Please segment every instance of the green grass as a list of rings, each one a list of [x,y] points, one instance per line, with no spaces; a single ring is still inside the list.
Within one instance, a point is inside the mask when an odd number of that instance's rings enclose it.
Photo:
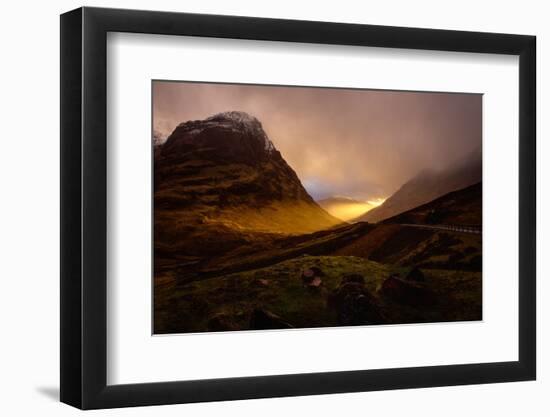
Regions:
[[[331,292],[340,285],[343,276],[352,273],[360,274],[366,279],[366,287],[379,301],[390,323],[402,323],[436,321],[474,320],[481,318],[481,274],[477,272],[434,270],[425,270],[426,285],[441,300],[436,306],[404,306],[381,295],[379,289],[383,281],[392,273],[406,274],[408,268],[390,266],[354,256],[312,256],[305,255],[270,266],[178,285],[177,279],[165,276],[161,284],[155,286],[155,333],[162,333],[211,331],[212,319],[222,320],[230,330],[248,330],[250,313],[255,307],[270,311],[298,328],[337,326],[336,312],[327,306],[327,299]],[[302,269],[318,266],[324,273],[322,285],[318,288],[303,287],[301,276]]]

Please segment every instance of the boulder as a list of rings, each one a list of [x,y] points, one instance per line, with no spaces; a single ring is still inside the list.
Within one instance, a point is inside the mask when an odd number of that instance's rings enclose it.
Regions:
[[[320,278],[317,276],[313,278],[313,280],[307,285],[310,287],[316,288],[320,286],[322,282],[321,278]]]
[[[256,286],[263,287],[269,287],[270,285],[270,279],[260,278],[259,279],[255,279],[253,282]]]
[[[254,309],[251,314],[250,321],[250,329],[255,330],[282,329],[289,328],[293,328],[294,326],[287,322],[277,315],[267,310],[261,309]]]
[[[415,306],[424,305],[432,305],[436,303],[436,296],[431,290],[417,283],[403,280],[394,275],[392,275],[385,280],[382,285],[380,290],[383,295],[384,296],[393,301],[404,304]]]
[[[375,324],[379,324],[387,322],[374,296],[368,291],[363,282],[357,282],[359,276],[351,277],[343,277],[341,285],[333,291],[329,296],[328,303],[330,307],[336,310],[338,324],[345,326]]]
[[[242,326],[239,327],[238,318],[227,314],[220,313],[212,317],[208,322],[207,327],[208,325],[208,330],[213,332],[220,331],[231,331],[242,330]]]
[[[365,280],[363,276],[359,274],[347,274],[343,276],[341,283],[341,285],[347,283],[352,283],[352,282],[365,285]]]
[[[417,267],[413,267],[409,272],[406,277],[406,280],[411,281],[420,282],[424,282],[425,280],[425,276],[423,272],[419,269]]]
[[[301,276],[302,282],[305,286],[314,287],[319,287],[322,282],[321,277],[325,275],[320,268],[316,267],[311,267],[303,270]]]
[[[322,270],[318,267],[314,266],[310,268],[310,269],[315,275],[320,277],[324,276],[324,274]]]

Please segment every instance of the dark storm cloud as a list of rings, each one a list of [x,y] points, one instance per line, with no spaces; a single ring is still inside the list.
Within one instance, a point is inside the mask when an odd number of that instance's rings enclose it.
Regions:
[[[314,88],[281,87],[171,82],[155,81],[153,85],[153,128],[166,136],[181,122],[206,118],[216,113],[231,110],[245,111],[259,119],[268,135],[288,163],[293,167],[308,190],[318,199],[333,195],[342,195],[364,200],[388,196],[422,169],[443,169],[481,145],[481,95]]]

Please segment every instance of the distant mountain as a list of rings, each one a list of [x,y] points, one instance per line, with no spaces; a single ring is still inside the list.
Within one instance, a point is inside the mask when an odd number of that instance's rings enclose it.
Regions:
[[[469,225],[482,226],[482,183],[480,182],[467,187],[444,195],[432,201],[387,219],[382,222],[388,224],[396,223],[401,224],[433,224],[456,225]]]
[[[180,123],[155,154],[154,216],[155,226],[155,248],[159,255],[170,253],[169,257],[209,253],[219,254],[259,239],[261,234],[302,234],[332,227],[343,222],[329,214],[318,205],[305,190],[296,174],[270,140],[257,119],[245,113],[235,111],[217,114],[204,120]]]
[[[325,206],[330,207],[331,205],[338,204],[366,204],[362,201],[356,200],[350,197],[334,196],[319,200],[316,202],[323,207]]]
[[[334,216],[345,221],[349,221],[354,219],[363,214],[374,207],[374,205],[364,201],[359,201],[352,198],[336,196],[316,201],[320,206],[329,213]]]
[[[373,209],[355,220],[359,221],[378,222],[426,203],[435,199],[447,193],[463,188],[481,181],[482,177],[482,156],[480,147],[471,153],[448,169],[441,171],[436,171],[424,170],[407,182],[381,205]]]

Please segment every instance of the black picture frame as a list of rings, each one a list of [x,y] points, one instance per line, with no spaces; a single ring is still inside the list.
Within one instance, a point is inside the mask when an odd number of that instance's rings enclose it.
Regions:
[[[105,408],[351,392],[533,380],[536,376],[536,147],[535,141],[536,73],[536,38],[532,36],[304,21],[210,15],[94,8],[85,7],[61,15],[61,348],[61,401],[82,409]],[[107,180],[106,41],[108,32],[121,32],[327,44],[518,55],[519,62],[519,361],[505,362],[265,376],[107,386],[107,303],[106,247],[107,243]]]

